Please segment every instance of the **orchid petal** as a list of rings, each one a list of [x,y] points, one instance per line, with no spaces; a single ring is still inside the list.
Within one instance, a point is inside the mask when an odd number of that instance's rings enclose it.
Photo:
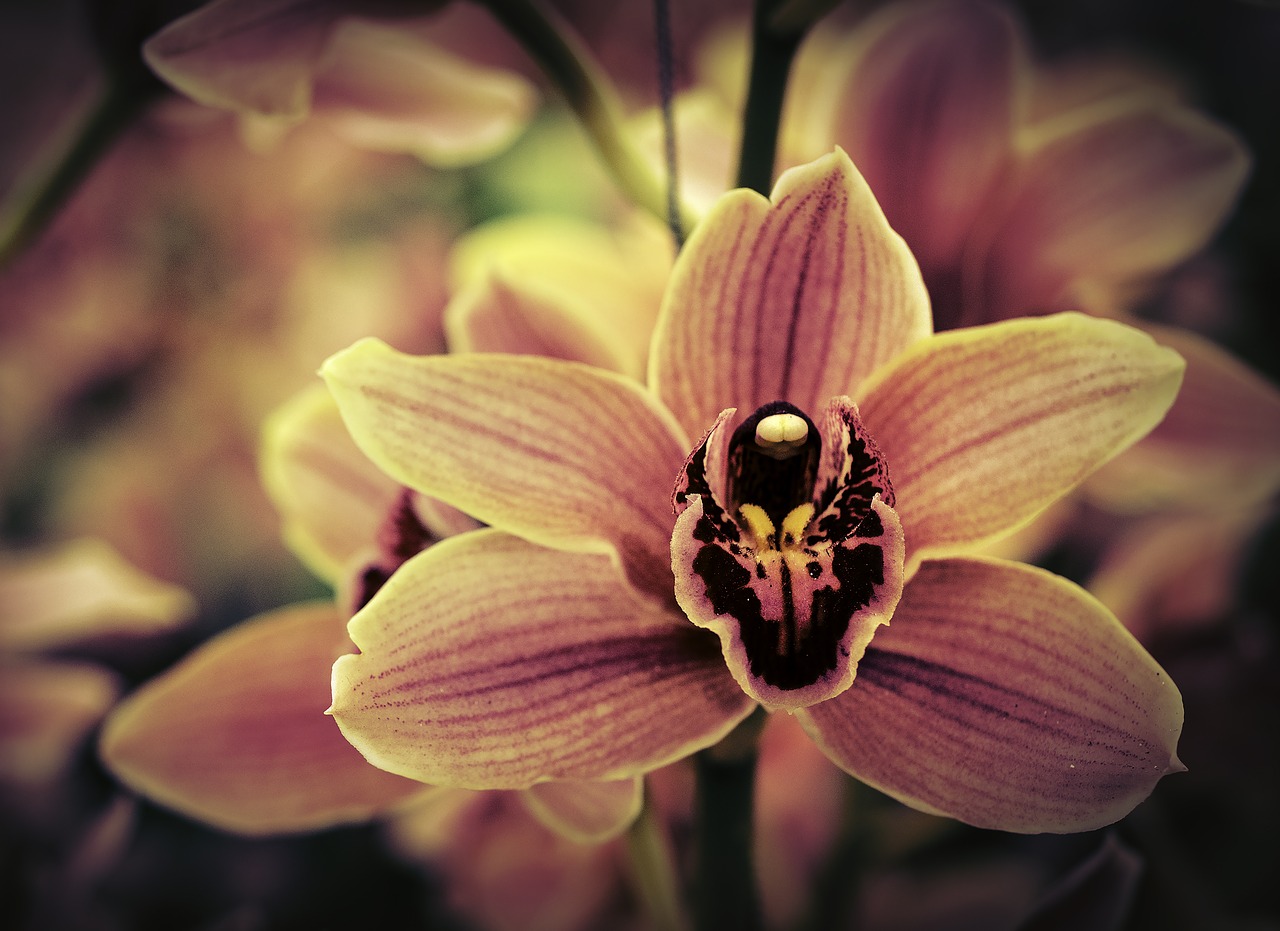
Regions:
[[[909,570],[924,557],[957,552],[1018,528],[1082,481],[1091,471],[1147,433],[1167,411],[1177,392],[1184,363],[1179,356],[1138,331],[1114,322],[1072,313],[949,331],[916,346],[877,373],[859,404],[863,419],[884,454],[896,494],[895,506],[906,534]]]
[[[1150,97],[1127,97],[1072,112],[1032,127],[1024,141],[1025,157],[997,236],[966,297],[981,319],[996,319],[1037,311],[1064,309],[1074,283],[1121,285],[1160,273],[1203,247],[1231,209],[1248,173],[1249,157],[1241,141],[1226,129],[1154,92]]]
[[[564,837],[583,843],[601,843],[622,834],[639,815],[643,802],[643,781],[640,776],[625,780],[605,781],[565,781],[540,783],[521,793],[526,807],[542,823]]]
[[[181,588],[145,574],[128,563],[115,549],[101,540],[86,538],[67,543],[54,551],[7,556],[0,563],[0,649],[11,651],[38,651],[119,636],[142,636],[174,630],[196,613],[193,597]]]
[[[1141,328],[1186,358],[1187,370],[1182,389],[1168,414],[1149,435],[1090,479],[1085,488],[1092,499],[1116,511],[1134,511],[1171,506],[1214,510],[1255,507],[1273,496],[1280,487],[1280,388],[1207,339],[1185,330],[1141,324]]]
[[[300,120],[310,107],[312,73],[322,54],[329,31],[341,12],[325,0],[216,0],[172,22],[143,45],[143,55],[149,66],[163,79],[184,94],[205,105]]]
[[[674,255],[667,232],[646,216],[635,215],[613,228],[562,217],[522,215],[488,223],[464,236],[451,252],[451,278],[456,292],[480,292],[479,296],[455,300],[445,319],[453,351],[495,351],[545,355],[590,363],[643,379],[650,339]]]
[[[107,712],[120,695],[121,683],[118,675],[106,668],[86,663],[24,661],[0,661],[0,785],[46,786],[66,770],[88,734]]]
[[[1096,568],[1086,584],[1089,591],[1109,608],[1142,643],[1152,643],[1163,637],[1183,635],[1199,626],[1215,625],[1230,615],[1237,601],[1242,567],[1247,548],[1270,513],[1251,509],[1245,513],[1226,511],[1162,514],[1141,520],[1127,521],[1099,555]]]
[[[750,410],[781,399],[813,414],[831,397],[848,393],[871,371],[930,331],[929,303],[917,266],[903,240],[889,228],[869,189],[844,152],[838,151],[781,175],[771,202],[753,192],[739,189],[724,196],[695,230],[676,262],[655,333],[649,371],[649,384],[679,418],[690,436],[700,436],[726,406]]]
[[[297,605],[267,614],[221,634],[130,696],[108,718],[101,740],[101,757],[121,780],[152,800],[226,830],[252,835],[305,831],[368,819],[425,788],[370,766],[343,738],[337,726],[325,716],[329,667],[344,647],[341,620],[330,603]]]
[[[496,275],[457,293],[446,310],[446,325],[451,349],[455,352],[501,352],[526,354],[581,362],[599,368],[633,375],[640,361],[633,347],[599,330],[604,329],[575,314],[573,308],[547,300],[538,294],[523,281],[505,279]]]
[[[547,780],[623,779],[671,762],[719,740],[753,708],[724,668],[714,641],[679,617],[633,592],[606,557],[547,549],[488,528],[443,541],[404,565],[348,627],[361,653],[342,657],[333,667],[333,712],[348,739],[377,766],[428,782],[467,788],[526,788]]]
[[[332,31],[314,85],[314,109],[350,141],[376,151],[412,153],[433,166],[452,167],[492,156],[510,144],[526,125],[538,100],[531,84],[517,74],[473,65],[397,24],[387,25],[350,18],[338,23]]]
[[[851,64],[831,88],[834,139],[845,147],[875,194],[893,228],[904,237],[925,271],[954,264],[979,218],[989,209],[992,193],[1007,172],[1013,149],[1015,112],[1024,64],[1023,38],[1007,10],[992,2],[956,2],[891,6],[862,24],[843,57]]]
[[[284,539],[312,572],[334,585],[355,555],[375,542],[381,525],[402,491],[402,486],[387,476],[359,450],[347,431],[332,395],[320,385],[301,392],[277,410],[264,426],[261,465],[264,485],[282,519]]]
[[[853,686],[837,698],[798,713],[830,758],[856,777],[917,808],[954,817],[980,827],[1020,832],[1076,832],[1098,828],[1120,819],[1149,794],[1163,774],[1183,769],[1174,754],[1183,719],[1181,696],[1167,675],[1105,608],[1072,583],[1037,568],[992,560],[951,559],[925,563],[908,585],[890,627],[880,632],[862,660]]]
[[[585,931],[601,927],[601,916],[609,914],[610,904],[617,894],[619,874],[618,845],[581,843],[552,834],[530,815],[514,793],[449,791],[444,806],[430,804],[392,822],[392,842],[404,856],[426,863],[447,885],[450,908],[466,919],[466,926],[494,931]]]
[[[668,495],[688,445],[670,414],[637,384],[619,375],[559,360],[520,356],[474,355],[409,357],[369,338],[329,359],[322,370],[358,445],[393,478],[425,494],[442,499],[482,521],[544,545],[579,551],[618,553],[632,580],[646,591],[670,593],[669,544],[673,522]]]

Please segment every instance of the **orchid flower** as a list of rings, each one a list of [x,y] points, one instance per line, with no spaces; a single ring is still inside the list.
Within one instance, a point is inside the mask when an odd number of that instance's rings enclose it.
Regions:
[[[743,189],[724,196],[696,230],[673,269],[650,351],[647,385],[565,360],[488,354],[411,358],[369,339],[331,358],[322,369],[356,443],[397,482],[456,507],[490,526],[440,542],[405,564],[348,626],[359,652],[334,664],[332,713],[348,739],[376,766],[434,785],[518,789],[557,779],[619,779],[648,771],[717,742],[758,705],[793,713],[837,766],[913,806],[987,827],[1016,831],[1083,831],[1121,818],[1173,769],[1182,713],[1177,688],[1108,611],[1072,583],[1032,567],[962,554],[1023,524],[1156,424],[1176,395],[1183,361],[1142,334],[1114,322],[1066,314],[933,335],[921,273],[848,157],[840,150],[781,176],[770,200]]]

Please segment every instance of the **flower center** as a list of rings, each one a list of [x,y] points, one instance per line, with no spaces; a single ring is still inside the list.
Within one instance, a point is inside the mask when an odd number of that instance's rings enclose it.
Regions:
[[[773,707],[803,707],[831,697],[851,685],[856,664],[877,625],[886,622],[900,596],[905,549],[884,462],[847,397],[830,402],[818,425],[794,405],[779,401],[762,406],[732,429],[734,410],[725,411],[681,471],[673,501],[679,515],[672,542],[677,599],[692,621],[719,633],[730,669],[748,694]]]

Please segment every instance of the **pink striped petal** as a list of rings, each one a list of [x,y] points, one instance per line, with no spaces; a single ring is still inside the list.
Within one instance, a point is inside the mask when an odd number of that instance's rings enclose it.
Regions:
[[[649,383],[693,437],[702,435],[727,406],[749,411],[776,400],[788,401],[813,416],[831,397],[850,393],[875,368],[931,331],[928,301],[917,265],[901,238],[889,228],[868,187],[841,150],[786,173],[777,182],[771,202],[750,191],[738,190],[723,197],[695,230],[676,262],[654,338]]]
[[[1280,487],[1280,388],[1216,345],[1190,331],[1144,324],[1140,327],[1186,358],[1187,370],[1182,389],[1167,416],[1147,437],[1092,477],[1086,487],[1092,498],[1114,510],[1131,511],[1172,506],[1202,510],[1252,508],[1272,497]]]
[[[904,237],[925,270],[955,267],[978,219],[989,209],[993,191],[1006,175],[1012,156],[1016,92],[1024,65],[1023,40],[1007,9],[992,2],[952,2],[890,5],[862,25],[845,57],[852,64],[840,78],[833,139],[845,148],[866,179],[894,229]]]
[[[671,488],[689,445],[668,412],[637,384],[616,374],[558,360],[524,356],[474,355],[414,357],[404,355],[375,340],[365,340],[326,361],[323,372],[358,445],[393,478],[425,494],[442,499],[483,521],[544,545],[582,551],[618,553],[635,584],[670,597]]]
[[[525,805],[538,820],[562,836],[584,843],[601,843],[622,834],[639,815],[643,802],[643,781],[640,776],[629,779],[610,781],[564,781],[540,783],[522,793]]]
[[[801,712],[802,721],[833,760],[852,774],[916,808],[954,817],[980,827],[1021,832],[1074,832],[1094,829],[1118,820],[1145,798],[1163,775],[1183,769],[1174,754],[1183,719],[1182,698],[1166,674],[1102,605],[1068,581],[1033,567],[991,560],[952,559],[925,563],[908,586],[890,627],[880,632],[862,660],[854,685],[839,697]]]
[[[1037,124],[1024,140],[1025,162],[1012,184],[1011,199],[1001,219],[999,232],[966,297],[979,321],[1068,308],[1073,302],[1071,287],[1081,281],[1095,289],[1124,287],[1162,272],[1203,247],[1231,209],[1248,172],[1249,156],[1237,136],[1158,93],[1120,98]]]
[[[927,556],[958,552],[1018,528],[1082,481],[1089,473],[1151,430],[1173,403],[1184,366],[1180,357],[1136,330],[1114,322],[1074,313],[946,332],[921,343],[878,372],[859,404],[863,420],[885,457],[907,543],[909,568]]]
[[[547,549],[488,528],[441,542],[405,565],[348,627],[360,653],[342,657],[333,668],[333,712],[348,739],[377,766],[429,782],[468,788],[525,788],[549,780],[623,779],[656,768],[718,741],[753,708],[725,669],[715,641],[672,612],[634,593],[606,557]]]
[[[105,725],[100,746],[103,761],[124,782],[143,795],[187,815],[226,830],[253,835],[306,831],[369,819],[425,788],[367,764],[324,713],[328,698],[329,667],[346,646],[339,615],[330,603],[296,605],[264,615],[215,637],[157,679],[151,680],[117,707]]]

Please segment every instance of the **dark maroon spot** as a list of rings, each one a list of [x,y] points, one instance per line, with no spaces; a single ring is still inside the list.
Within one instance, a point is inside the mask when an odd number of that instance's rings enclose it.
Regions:
[[[701,547],[691,566],[705,585],[707,597],[716,613],[736,619],[752,675],[780,690],[793,690],[809,686],[836,668],[841,659],[848,655],[841,643],[854,614],[870,605],[875,596],[875,588],[884,583],[884,562],[881,547],[865,542],[853,547],[836,547],[831,568],[841,587],[826,586],[814,592],[807,626],[800,628],[792,597],[791,580],[786,561],[780,563],[784,615],[777,621],[764,620],[760,599],[750,587],[751,573],[725,551],[713,545]],[[805,567],[816,578],[821,572],[817,562]]]

